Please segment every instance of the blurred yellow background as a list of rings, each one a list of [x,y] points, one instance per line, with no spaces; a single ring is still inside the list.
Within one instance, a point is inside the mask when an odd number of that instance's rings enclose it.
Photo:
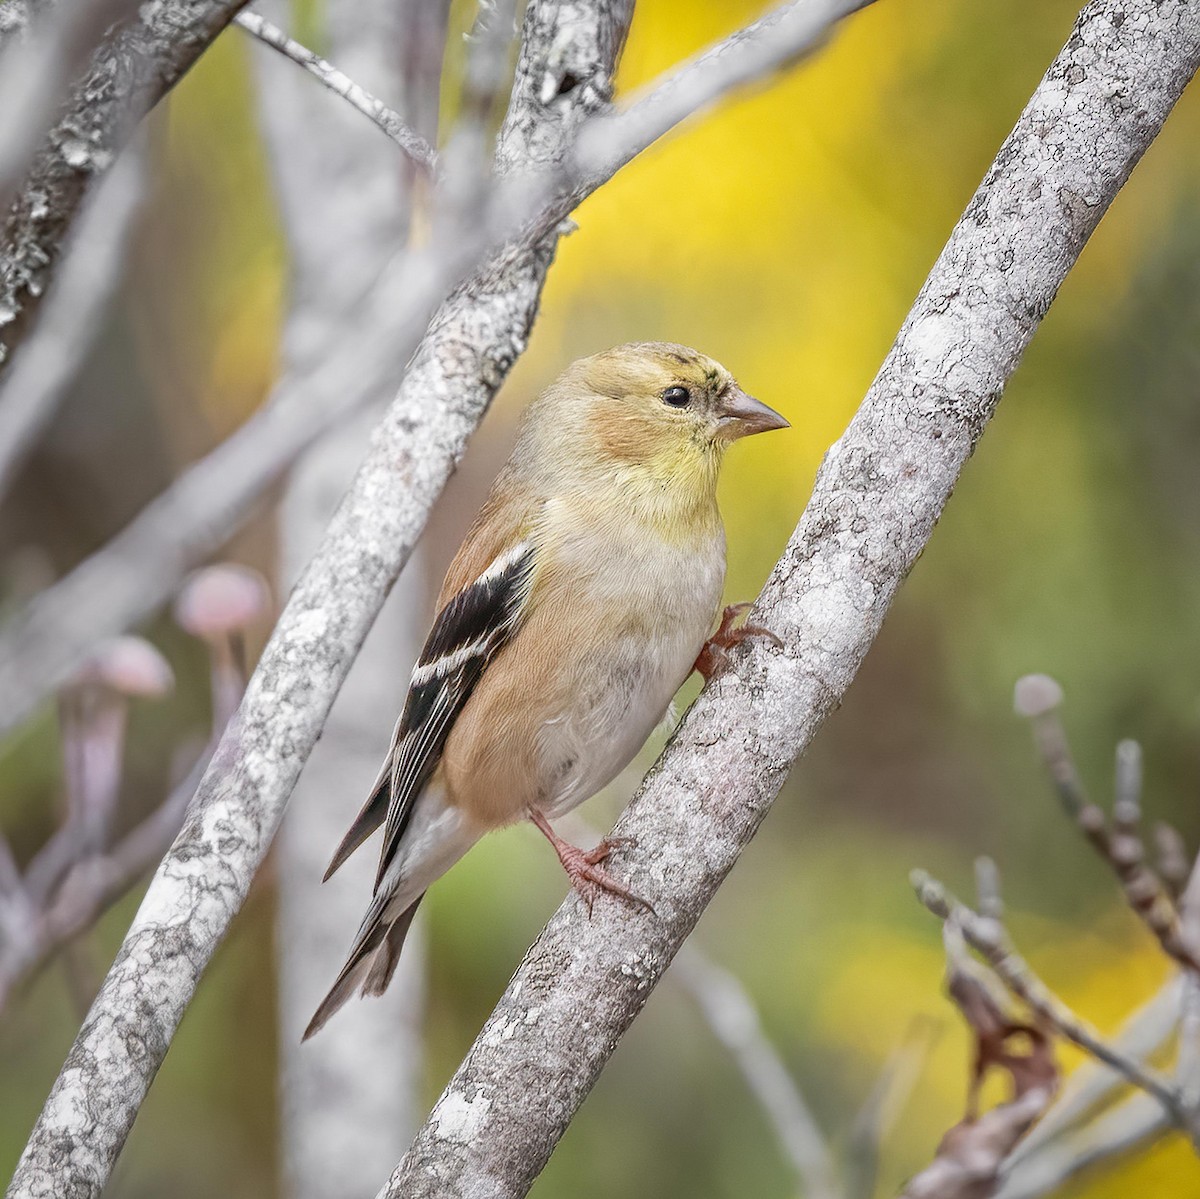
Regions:
[[[1158,987],[1168,970],[1085,845],[1059,814],[1010,703],[1013,680],[1034,669],[1060,678],[1080,764],[1100,797],[1109,795],[1112,746],[1131,735],[1146,747],[1148,815],[1175,822],[1195,850],[1200,834],[1200,172],[1200,98],[1193,88],[1137,171],[1064,287],[859,678],[698,930],[698,942],[745,981],[772,1037],[835,1143],[843,1139],[886,1058],[922,1017],[942,1029],[916,1090],[886,1144],[877,1195],[892,1195],[963,1112],[969,1041],[941,992],[941,932],[910,895],[908,869],[924,865],[966,893],[975,854],[998,860],[1018,942],[1052,987],[1106,1031]],[[447,556],[523,404],[572,358],[624,340],[665,338],[692,344],[726,363],[746,389],[785,413],[794,429],[739,446],[721,485],[730,546],[729,599],[753,597],[797,521],[822,454],[858,405],[937,252],[1074,19],[1074,0],[879,0],[792,75],[693,121],[586,202],[552,272],[530,349],[503,392],[450,496],[431,557]],[[5,560],[31,544],[46,547],[44,569],[60,571],[106,539],[184,465],[223,438],[261,402],[275,371],[287,281],[242,35],[231,29],[150,122],[155,186],[118,305],[54,432],[28,465],[0,525]],[[681,990],[667,979],[627,1038],[533,1192],[540,1199],[612,1196],[775,1196],[795,1193],[788,1168],[740,1078]],[[134,1131],[112,1195],[268,1196],[277,1188],[271,882],[267,871],[205,980]],[[432,1103],[566,885],[538,837],[523,827],[489,839],[431,893],[428,1098]],[[0,1174],[11,1169],[78,1024],[59,968],[50,968],[0,1019]],[[624,95],[765,8],[748,0],[641,0],[619,79]],[[177,667],[181,687],[170,703],[135,714],[127,782],[131,813],[160,794],[172,744],[204,720],[204,659],[163,620],[149,631]],[[48,712],[0,756],[0,821],[23,856],[51,829],[59,787],[55,728]],[[1182,1144],[1172,1142],[1063,1194],[1094,1199],[1140,1194],[1200,1199],[1200,1165]],[[110,912],[86,950],[97,973],[111,960],[137,896]],[[275,532],[267,510],[235,541],[234,554],[271,570]],[[630,773],[590,808],[595,823],[610,819],[637,781]]]

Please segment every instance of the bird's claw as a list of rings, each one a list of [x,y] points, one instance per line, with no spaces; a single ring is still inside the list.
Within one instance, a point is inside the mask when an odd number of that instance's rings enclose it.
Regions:
[[[636,845],[636,839],[631,837],[605,837],[594,849],[586,850],[565,844],[559,850],[559,856],[574,889],[586,906],[590,918],[592,914],[595,898],[600,891],[606,891],[634,904],[653,912],[652,906],[601,868],[600,863],[605,862],[615,849]]]
[[[774,632],[764,626],[748,623],[736,628],[734,623],[752,607],[751,603],[741,603],[728,606],[724,609],[718,629],[703,647],[694,664],[694,670],[701,674],[706,682],[726,669],[730,665],[729,649],[752,637],[762,637],[770,641],[778,648],[784,649],[783,642]]]

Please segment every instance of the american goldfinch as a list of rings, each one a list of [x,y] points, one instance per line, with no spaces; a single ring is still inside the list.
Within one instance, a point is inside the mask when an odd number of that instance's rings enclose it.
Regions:
[[[612,843],[585,852],[561,840],[548,823],[599,791],[631,761],[693,667],[707,675],[721,664],[724,647],[762,630],[731,627],[739,609],[727,609],[716,636],[706,644],[721,598],[725,572],[725,536],[716,501],[717,476],[727,447],[741,436],[788,426],[785,418],[741,390],[725,367],[692,349],[669,343],[635,343],[576,361],[523,415],[515,447],[448,571],[391,747],[371,795],[333,857],[326,879],[382,823],[385,827],[374,895],[342,971],[304,1033],[311,1037],[360,985],[364,994],[382,994],[394,972],[405,936],[424,891],[488,831],[529,818],[552,843],[575,888],[590,902],[599,889],[637,900],[601,868]]]

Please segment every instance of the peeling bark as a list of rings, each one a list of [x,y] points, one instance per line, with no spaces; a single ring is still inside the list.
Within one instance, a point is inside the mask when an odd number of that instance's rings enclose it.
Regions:
[[[1099,0],[1085,7],[1065,48],[1053,63],[944,248],[855,419],[824,460],[811,500],[752,617],[784,638],[784,653],[758,646],[734,652],[736,668],[706,688],[614,831],[638,843],[621,857],[620,880],[654,905],[654,914],[615,904],[597,904],[592,920],[573,896],[567,899],[532,948],[380,1199],[524,1196],[619,1041],[765,815],[791,767],[848,688],[899,587],[921,550],[1018,361],[1091,232],[1166,118],[1200,61],[1200,6],[1180,0]]]

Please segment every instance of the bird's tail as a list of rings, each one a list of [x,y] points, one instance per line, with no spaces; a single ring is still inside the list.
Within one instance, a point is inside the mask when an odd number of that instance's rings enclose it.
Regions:
[[[386,899],[375,898],[355,940],[347,960],[330,990],[315,1012],[301,1039],[308,1040],[343,1006],[361,983],[362,995],[378,996],[383,994],[394,975],[407,934],[424,893],[422,892],[400,915],[390,920],[385,918]]]

